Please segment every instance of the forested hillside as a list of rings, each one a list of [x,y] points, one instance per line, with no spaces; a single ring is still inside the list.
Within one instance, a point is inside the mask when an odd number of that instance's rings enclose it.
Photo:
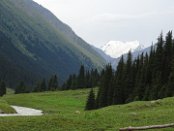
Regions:
[[[87,105],[91,105],[88,103],[95,103],[95,107],[92,108],[98,108],[107,106],[115,104],[124,104],[133,101],[150,100],[154,100],[167,97],[170,97],[174,95],[174,42],[171,31],[169,31],[164,39],[162,34],[158,37],[156,45],[152,45],[151,49],[150,54],[144,53],[141,54],[133,61],[131,52],[128,53],[127,59],[124,59],[122,56],[115,72],[112,68],[111,65],[107,65],[105,69],[102,71],[101,76],[100,88],[95,99],[93,90],[90,92],[88,100]],[[86,109],[91,109],[90,107]]]
[[[70,27],[63,23],[59,20],[50,12],[46,9],[31,0],[1,0],[0,3],[0,79],[2,79],[11,87],[13,87],[21,81],[27,82],[25,83],[29,85],[34,84],[36,80],[40,79],[47,78],[54,74],[57,74],[61,82],[65,80],[69,74],[76,73],[82,63],[88,69],[92,68],[96,68],[101,69],[105,63],[103,59],[93,48],[74,33]]]

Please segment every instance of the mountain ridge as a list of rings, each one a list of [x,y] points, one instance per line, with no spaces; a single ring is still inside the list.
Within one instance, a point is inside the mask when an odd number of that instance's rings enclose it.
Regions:
[[[49,11],[40,5],[35,2],[31,0],[0,0],[0,34],[3,39],[0,40],[0,44],[1,46],[0,50],[1,54],[5,61],[9,63],[8,66],[4,70],[10,73],[6,73],[3,71],[0,72],[0,77],[12,84],[9,85],[18,84],[19,80],[23,80],[30,84],[35,82],[38,79],[46,78],[53,74],[57,74],[61,81],[65,80],[69,74],[76,73],[78,70],[81,64],[84,64],[87,69],[94,68],[100,69],[105,65],[105,61],[98,53],[93,50],[91,46],[74,33],[72,29],[68,26],[62,22]],[[20,76],[15,79],[10,78],[10,75],[14,71],[11,71],[11,65],[14,65],[15,69],[13,75],[16,76]],[[0,63],[0,68],[3,67],[3,62]],[[31,74],[32,78],[31,76],[27,74]],[[7,77],[2,77],[5,75]],[[10,71],[7,70],[10,69]]]
[[[125,42],[119,41],[110,41],[101,47],[101,51],[102,50],[108,55],[114,58],[118,58],[119,57],[123,54],[127,53],[129,53],[127,52],[131,50],[132,52],[136,50],[141,50],[142,46],[140,45],[139,41],[135,40],[136,41],[129,41]]]
[[[106,52],[104,52],[101,48],[93,47],[106,61],[106,62],[111,64],[114,69],[116,69],[117,66],[119,61],[120,61],[121,56],[116,58],[111,57],[110,55],[106,54]],[[150,52],[150,48],[152,47],[148,47],[144,48],[144,46],[140,46],[142,45],[138,46],[137,47],[137,48],[132,51],[132,56],[134,60],[138,55],[140,55],[142,53],[147,53],[145,52],[149,53]],[[120,54],[124,56],[125,59],[127,57],[127,53],[129,52],[125,53]]]

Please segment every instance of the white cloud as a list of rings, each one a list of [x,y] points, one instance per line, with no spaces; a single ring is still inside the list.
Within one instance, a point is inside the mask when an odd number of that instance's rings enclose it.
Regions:
[[[123,20],[131,19],[136,18],[136,16],[128,15],[114,14],[105,13],[103,14],[97,15],[92,18],[91,21],[93,22],[97,21],[108,22],[115,22]]]
[[[129,14],[117,14],[105,13],[94,16],[93,17],[89,19],[89,21],[94,22],[116,22],[129,20],[138,19],[145,19],[151,17],[157,16],[170,15],[174,15],[174,12],[172,11],[166,11],[164,12],[152,12],[141,14],[133,14],[135,15]]]
[[[117,40],[129,41],[133,39],[139,39],[140,43],[146,45],[151,43],[163,29],[164,33],[170,30],[174,29],[174,1],[172,0],[33,0],[41,4],[50,10],[61,20],[72,27],[72,28],[77,34],[88,42],[95,45],[99,47],[108,41],[112,39]]]

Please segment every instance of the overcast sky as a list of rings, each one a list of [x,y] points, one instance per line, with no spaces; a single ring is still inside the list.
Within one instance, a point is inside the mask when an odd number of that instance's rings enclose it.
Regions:
[[[140,44],[147,46],[156,41],[157,36],[159,35],[162,30],[165,34],[169,30],[174,30],[174,0],[33,0],[47,8],[52,12],[62,21],[67,24],[81,37],[89,43],[99,47],[111,40],[120,41],[132,41],[136,40],[140,41]]]

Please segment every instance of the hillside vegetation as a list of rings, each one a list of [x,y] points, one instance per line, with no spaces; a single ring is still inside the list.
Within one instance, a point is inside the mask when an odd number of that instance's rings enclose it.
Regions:
[[[94,106],[88,108],[93,109],[100,108],[112,105],[124,104],[135,101],[148,101],[160,99],[174,96],[174,41],[172,31],[169,31],[164,38],[162,32],[157,39],[156,44],[151,46],[151,49],[149,54],[146,52],[142,53],[135,59],[133,60],[131,50],[127,55],[126,60],[123,55],[120,60],[116,70],[113,70],[112,66],[109,63],[102,71],[99,77],[100,83],[99,87],[100,87],[96,97],[91,98],[90,102],[88,102],[88,106],[91,103],[95,103]],[[90,95],[93,96],[95,95]]]
[[[11,94],[1,98],[11,104],[16,105],[36,108],[37,109],[41,109],[45,112],[43,116],[35,117],[12,117],[0,118],[0,129],[3,131],[21,131],[25,130],[36,131],[53,131],[62,130],[87,131],[96,130],[100,131],[109,130],[117,130],[122,127],[129,126],[139,126],[155,124],[162,124],[169,123],[173,122],[174,116],[174,97],[159,100],[155,101],[140,101],[127,104],[123,105],[117,105],[104,108],[98,110],[88,111],[84,111],[85,104],[87,95],[89,93],[89,89],[84,89],[80,90],[75,90],[52,92],[39,93],[23,94],[15,95]],[[169,128],[165,131],[172,131],[172,128]]]
[[[0,99],[0,114],[7,113],[7,114],[12,113],[16,113],[16,111],[5,101]]]
[[[57,74],[61,82],[65,80],[69,74],[76,73],[82,63],[88,68],[101,68],[105,62],[102,58],[89,44],[84,41],[74,33],[70,27],[63,23],[57,18],[49,11],[31,0],[1,0],[0,3],[0,78],[6,81],[10,87],[14,87],[14,85],[18,84],[21,80],[25,82],[29,85],[32,85],[36,80],[50,77],[50,75]]]

